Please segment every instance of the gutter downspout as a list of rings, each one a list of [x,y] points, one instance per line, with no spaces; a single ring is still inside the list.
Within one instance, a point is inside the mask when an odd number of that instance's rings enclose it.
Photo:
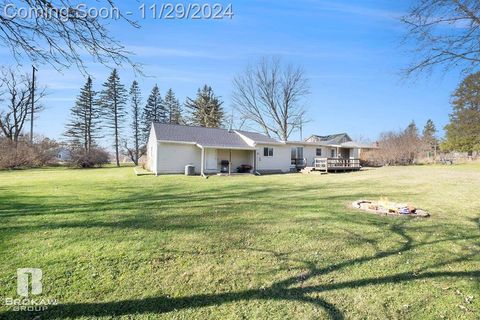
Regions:
[[[200,173],[203,178],[208,179],[208,176],[205,175],[204,170],[205,154],[205,150],[203,146],[199,145],[198,145],[201,149],[201,164]]]
[[[253,174],[257,176],[261,176],[261,175],[257,170],[257,164],[258,166],[257,159],[257,150],[256,148],[253,152],[253,157],[254,163]]]
[[[232,151],[230,148],[229,153],[229,177],[231,174],[232,158]]]

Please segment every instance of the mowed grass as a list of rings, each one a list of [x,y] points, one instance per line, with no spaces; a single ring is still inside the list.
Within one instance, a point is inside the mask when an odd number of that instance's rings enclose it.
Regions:
[[[207,180],[199,177],[169,176],[134,176],[132,168],[111,168],[88,170],[52,169],[0,172],[0,298],[16,297],[16,268],[34,267],[43,269],[43,294],[34,299],[56,299],[58,304],[41,313],[13,312],[9,306],[0,306],[0,319],[31,319],[38,314],[43,319],[289,319],[480,319],[480,165],[381,168],[348,174],[213,177]],[[353,210],[348,206],[356,199],[378,199],[382,197],[413,203],[431,212],[432,218],[385,217]]]

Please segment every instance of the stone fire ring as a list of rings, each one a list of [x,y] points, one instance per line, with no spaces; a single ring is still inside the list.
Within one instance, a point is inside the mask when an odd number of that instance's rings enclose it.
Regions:
[[[359,200],[352,203],[352,207],[356,209],[364,211],[381,215],[396,216],[405,216],[425,218],[430,217],[430,214],[426,211],[406,204],[400,203],[389,202],[381,201]]]

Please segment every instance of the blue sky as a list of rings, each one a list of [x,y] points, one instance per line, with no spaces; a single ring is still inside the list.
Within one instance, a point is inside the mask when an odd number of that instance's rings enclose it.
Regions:
[[[207,83],[223,98],[225,109],[230,110],[233,77],[262,56],[276,56],[286,62],[303,66],[310,81],[311,92],[306,105],[310,122],[304,127],[304,135],[349,132],[352,137],[373,140],[382,132],[406,127],[414,119],[421,128],[430,117],[440,129],[447,123],[450,110],[450,95],[460,80],[459,74],[435,74],[404,80],[399,71],[410,62],[412,57],[407,53],[408,47],[399,45],[404,31],[397,18],[408,10],[409,1],[374,0],[358,1],[321,0],[278,1],[223,1],[224,4],[232,3],[234,14],[233,19],[215,20],[139,20],[142,29],[134,29],[123,23],[110,23],[109,28],[116,38],[137,54],[132,59],[145,65],[144,70],[149,77],[139,79],[145,99],[154,84],[158,83],[163,95],[171,87],[183,103],[187,96],[193,97],[200,86]],[[49,96],[42,101],[46,107],[36,124],[36,132],[55,138],[61,138],[70,108],[85,80],[84,76],[73,67],[60,73],[47,65],[39,65],[38,80],[40,84],[48,88]],[[94,79],[95,88],[99,89],[111,70],[87,59],[89,70]],[[129,67],[118,68],[122,79],[128,88],[135,76]],[[7,50],[0,49],[0,65],[14,65],[14,61]],[[140,2],[129,1],[128,5],[122,3],[121,9],[137,13]],[[30,62],[24,61],[26,71]],[[300,138],[297,133],[292,139]]]

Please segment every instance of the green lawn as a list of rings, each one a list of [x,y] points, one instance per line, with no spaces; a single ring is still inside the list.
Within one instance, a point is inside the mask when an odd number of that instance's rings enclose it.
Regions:
[[[41,319],[207,319],[368,319],[478,319],[480,314],[480,165],[381,168],[348,174],[214,177],[207,180],[199,177],[169,176],[134,176],[133,168],[77,170],[63,168],[0,172],[0,298],[16,297],[16,268],[34,267],[43,269],[43,294],[32,298],[56,299],[59,304],[41,313]],[[347,207],[354,199],[377,199],[381,197],[399,201],[409,201],[431,212],[432,218],[384,217],[356,211]],[[0,319],[21,318],[32,319],[35,313],[14,312],[8,306],[0,305]]]

